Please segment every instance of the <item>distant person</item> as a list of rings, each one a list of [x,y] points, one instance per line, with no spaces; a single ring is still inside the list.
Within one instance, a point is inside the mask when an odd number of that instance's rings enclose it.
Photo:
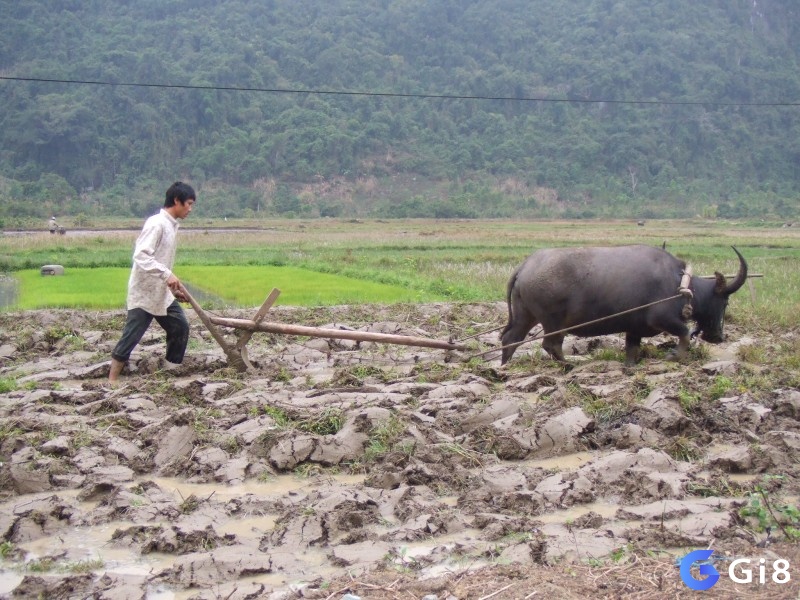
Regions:
[[[181,291],[181,282],[172,272],[177,244],[178,220],[186,218],[190,213],[196,200],[195,190],[184,182],[176,182],[167,190],[163,208],[155,215],[147,219],[135,245],[132,268],[128,284],[126,321],[121,338],[113,350],[109,375],[109,382],[116,382],[135,347],[139,342],[154,318],[166,332],[166,359],[168,369],[182,363],[187,345],[189,333],[189,323],[178,301],[185,299]]]
[[[49,230],[51,234],[55,234],[58,230],[59,227],[57,222],[55,216],[50,217],[49,226]]]

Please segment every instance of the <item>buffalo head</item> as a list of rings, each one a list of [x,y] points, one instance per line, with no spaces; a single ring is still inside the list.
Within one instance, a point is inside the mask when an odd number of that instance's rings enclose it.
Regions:
[[[738,273],[730,283],[720,272],[716,272],[714,281],[692,277],[692,288],[694,295],[692,302],[693,319],[697,322],[697,328],[692,332],[692,337],[699,334],[702,339],[711,343],[719,343],[724,341],[723,329],[724,317],[730,295],[738,291],[747,279],[748,269],[747,263],[741,254],[736,248],[732,247],[739,259],[740,264]]]

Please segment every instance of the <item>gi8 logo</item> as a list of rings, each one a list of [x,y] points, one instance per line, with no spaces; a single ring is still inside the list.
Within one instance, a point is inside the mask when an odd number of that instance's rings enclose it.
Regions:
[[[691,572],[691,568],[695,562],[708,560],[714,552],[708,548],[707,550],[696,550],[686,555],[680,562],[680,574],[683,581],[690,589],[699,591],[708,590],[716,584],[720,577],[718,572],[713,565],[705,563],[699,565],[699,574],[708,576],[706,578],[699,580],[694,577]]]

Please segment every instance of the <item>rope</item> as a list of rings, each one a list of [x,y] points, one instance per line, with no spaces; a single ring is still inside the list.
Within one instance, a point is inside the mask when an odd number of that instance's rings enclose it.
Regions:
[[[460,343],[496,331],[505,327],[505,325],[500,325],[500,326],[484,331],[465,337],[459,339],[454,341],[454,343]]]
[[[685,297],[682,293],[656,301],[637,307],[616,313],[587,322],[565,328],[538,336],[534,336],[515,343],[502,346],[480,353],[470,356],[470,359],[482,357],[487,354],[509,348],[516,348],[526,343],[567,332],[573,330],[637,311],[662,303]]]

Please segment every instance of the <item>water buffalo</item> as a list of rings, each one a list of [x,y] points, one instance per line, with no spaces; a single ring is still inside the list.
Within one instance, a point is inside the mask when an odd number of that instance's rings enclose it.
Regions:
[[[642,309],[588,325],[591,321],[678,295],[686,263],[662,249],[643,245],[614,247],[542,249],[532,254],[515,270],[507,286],[509,321],[501,335],[503,349],[501,363],[505,364],[512,356],[517,346],[537,323],[541,323],[545,336],[541,346],[554,358],[563,362],[562,343],[566,333],[547,334],[578,325],[587,324],[568,332],[574,335],[588,337],[626,332],[626,365],[634,365],[638,358],[641,339],[664,332],[677,336],[679,343],[673,357],[680,360],[689,346],[687,299],[683,296]],[[734,247],[740,263],[738,274],[729,284],[718,271],[713,280],[692,276],[684,281],[691,292],[691,318],[698,325],[693,333],[712,343],[723,342],[723,320],[729,297],[741,287],[747,278],[747,262]]]

